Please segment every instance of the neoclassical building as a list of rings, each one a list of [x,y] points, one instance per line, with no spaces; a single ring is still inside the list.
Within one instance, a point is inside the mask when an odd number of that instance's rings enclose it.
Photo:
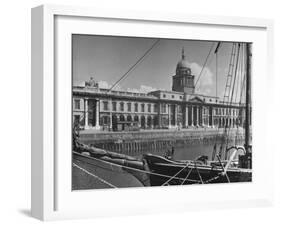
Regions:
[[[173,78],[172,87],[172,91],[160,90],[147,93],[140,93],[124,91],[118,91],[100,88],[96,82],[92,78],[82,86],[73,86],[73,122],[80,125],[80,127],[85,129],[108,130],[118,131],[120,130],[143,129],[158,129],[181,128],[206,127],[231,127],[244,126],[245,105],[224,103],[215,97],[198,94],[195,93],[194,76],[188,63],[185,58],[184,51],[182,51],[182,57],[176,67],[176,72]]]

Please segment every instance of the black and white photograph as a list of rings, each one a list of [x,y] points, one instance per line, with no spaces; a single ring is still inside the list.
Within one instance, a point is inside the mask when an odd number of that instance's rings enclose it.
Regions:
[[[240,42],[151,38],[72,34],[72,190],[121,188],[181,185],[197,185],[207,186],[207,184],[252,182],[252,126],[251,85],[252,43]]]

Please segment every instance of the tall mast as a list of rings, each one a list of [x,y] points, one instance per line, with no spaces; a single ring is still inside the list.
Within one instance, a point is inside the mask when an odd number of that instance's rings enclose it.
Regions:
[[[251,60],[252,56],[251,49],[251,43],[247,43],[246,46],[246,105],[245,124],[245,145],[246,153],[249,153],[250,139],[250,132],[251,108]]]

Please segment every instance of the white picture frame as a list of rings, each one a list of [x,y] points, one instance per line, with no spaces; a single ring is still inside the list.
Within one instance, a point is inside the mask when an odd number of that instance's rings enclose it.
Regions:
[[[267,132],[266,117],[272,103],[269,99],[270,89],[272,85],[273,39],[273,25],[272,20],[243,18],[172,14],[168,13],[136,12],[120,11],[113,9],[103,10],[92,8],[48,5],[44,5],[32,9],[32,187],[32,193],[31,210],[32,216],[42,220],[49,220],[105,216],[183,211],[195,209],[255,206],[271,204],[273,199],[273,178],[266,176],[265,171],[273,171],[272,161],[273,150],[269,150],[266,137]],[[71,144],[70,140],[71,126],[71,120],[63,122],[62,115],[68,114],[71,99],[63,99],[70,96],[71,85],[69,76],[71,60],[71,44],[69,47],[69,35],[76,32],[90,34],[123,35],[132,36],[174,38],[213,40],[246,41],[256,43],[253,49],[253,72],[257,75],[253,79],[253,145],[257,150],[253,158],[253,167],[254,171],[253,182],[249,184],[238,184],[202,186],[187,186],[163,188],[132,188],[116,190],[99,190],[72,192],[69,182],[71,173]],[[65,137],[57,138],[61,133],[69,134]],[[179,33],[179,27],[187,31]],[[62,101],[66,102],[66,107],[61,106]],[[266,154],[262,155],[262,150],[266,150]],[[258,92],[262,88],[264,92]]]

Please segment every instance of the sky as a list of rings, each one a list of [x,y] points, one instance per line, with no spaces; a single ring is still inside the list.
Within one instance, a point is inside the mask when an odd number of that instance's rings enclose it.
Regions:
[[[181,60],[181,56],[182,48],[184,48],[186,59],[189,63],[191,69],[196,81],[200,73],[211,47],[212,49],[206,65],[195,89],[196,93],[214,96],[218,95],[221,99],[224,95],[225,85],[229,67],[231,51],[233,43],[222,42],[217,55],[217,83],[216,80],[216,57],[214,53],[217,42],[204,41],[161,39],[143,60],[129,74],[125,79],[118,83],[115,89],[132,91],[137,92],[147,92],[155,90],[172,90],[172,77],[175,73],[177,63]],[[73,75],[73,84],[77,85],[89,80],[91,76],[98,82],[100,87],[105,88],[109,88],[131,68],[158,39],[152,38],[124,37],[85,35],[73,35],[72,43]],[[217,85],[217,93],[216,90],[216,83]]]

